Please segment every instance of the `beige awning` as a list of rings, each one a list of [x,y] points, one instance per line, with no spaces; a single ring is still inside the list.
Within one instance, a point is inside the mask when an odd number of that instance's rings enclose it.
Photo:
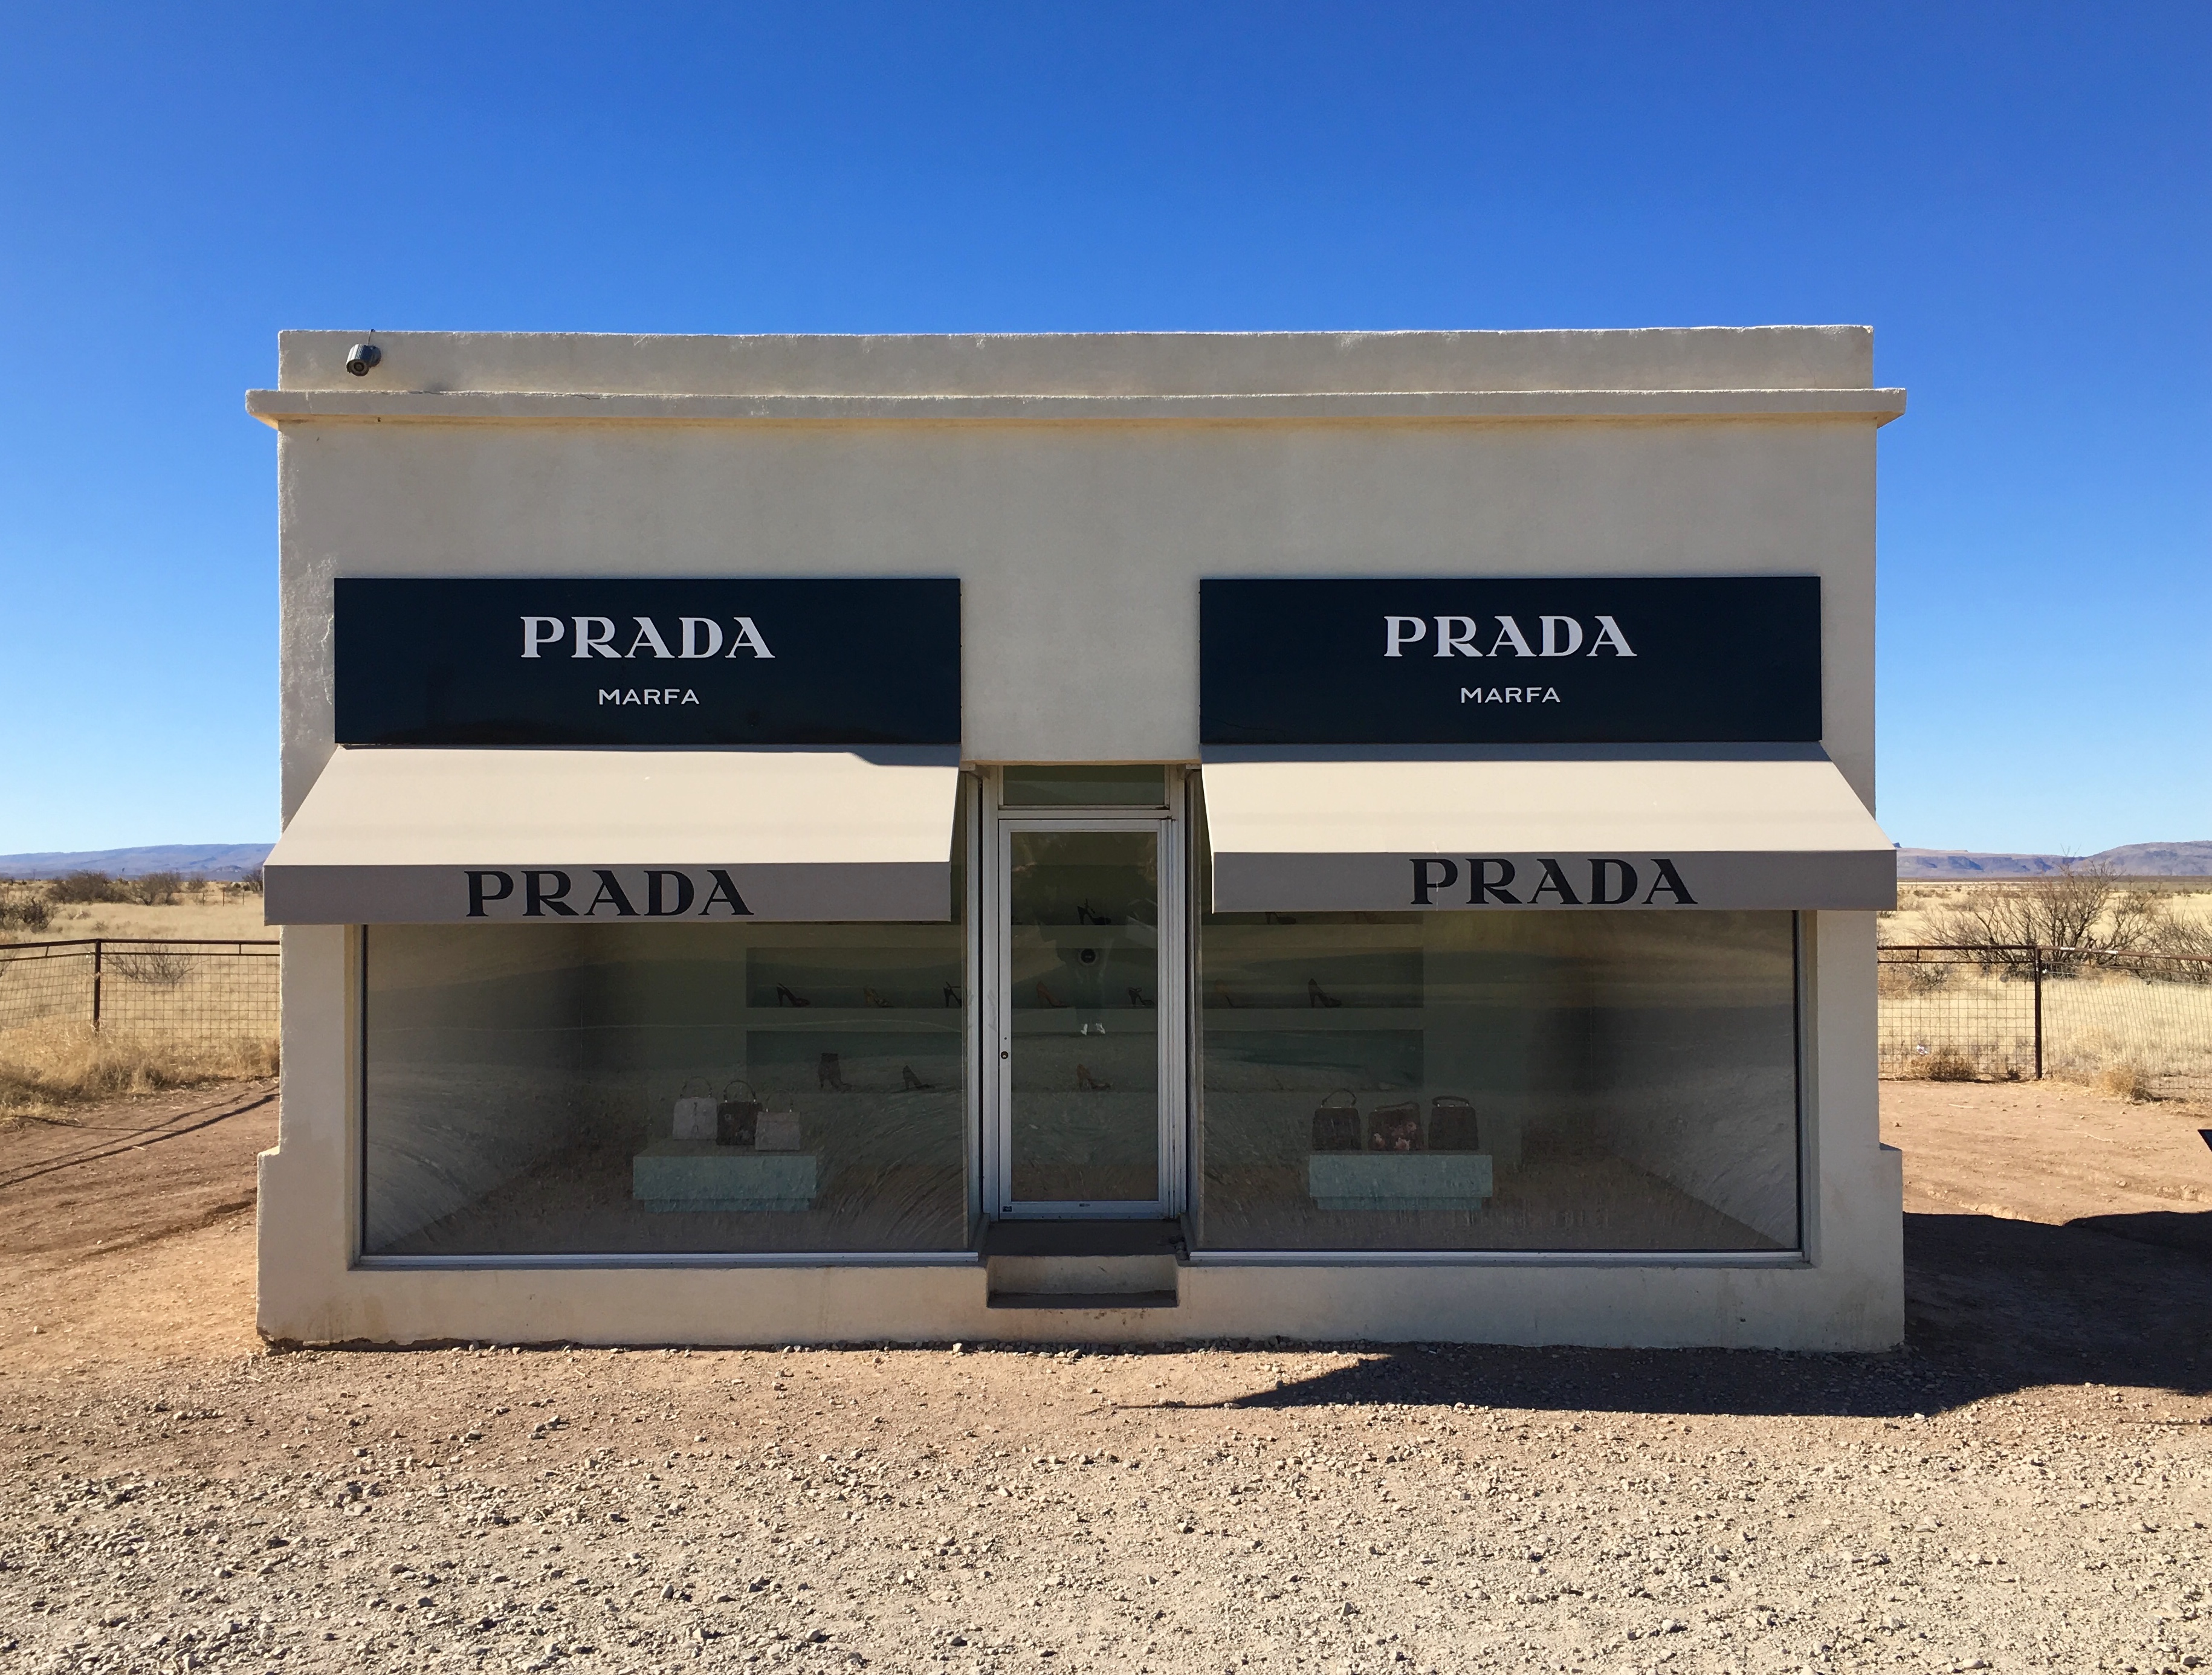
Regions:
[[[287,827],[265,865],[269,923],[776,921],[947,920],[958,768],[947,751],[807,750],[637,750],[338,749]]]
[[[1836,767],[1823,756],[1787,760],[1580,759],[1444,760],[1216,760],[1209,756],[1202,774],[1212,861],[1212,908],[1220,912],[1588,907],[1775,909],[1884,909],[1896,905],[1894,849]]]

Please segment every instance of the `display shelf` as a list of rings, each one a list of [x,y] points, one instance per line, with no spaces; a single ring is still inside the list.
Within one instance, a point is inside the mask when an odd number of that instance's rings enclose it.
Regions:
[[[1309,1194],[1322,1210],[1376,1212],[1478,1210],[1493,1193],[1492,1157],[1486,1154],[1459,1152],[1316,1152],[1309,1156]]]
[[[1397,1007],[1359,1007],[1348,1003],[1336,1008],[1224,1006],[1209,1004],[1202,1009],[1204,1028],[1210,1031],[1242,1028],[1273,1032],[1310,1030],[1422,1029],[1429,1026],[1425,1009]]]
[[[660,1139],[651,1142],[633,1159],[633,1197],[643,1208],[654,1211],[793,1212],[809,1210],[818,1191],[818,1163],[814,1152],[761,1151],[696,1141]]]
[[[727,1016],[726,1027],[750,1030],[787,1030],[811,1034],[822,1029],[848,1029],[865,1027],[910,1030],[922,1023],[934,1023],[948,1029],[962,1026],[965,1017],[965,1007],[906,1008],[832,1007],[819,1004],[805,1007],[752,1007],[736,1010]]]

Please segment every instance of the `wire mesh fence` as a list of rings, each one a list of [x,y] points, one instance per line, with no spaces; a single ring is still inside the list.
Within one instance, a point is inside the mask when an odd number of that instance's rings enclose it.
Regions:
[[[1882,1075],[1949,1079],[2026,1079],[2053,1074],[2085,1077],[2120,1071],[2177,1092],[2212,1089],[2212,960],[2189,956],[2024,947],[1971,949],[1908,944],[1882,948],[1879,954],[1880,1052]]]
[[[178,1044],[243,1039],[275,1039],[278,1026],[278,942],[98,938],[0,945],[0,1035],[40,1027],[75,1026],[95,1032]]]
[[[2122,1067],[2179,1090],[2212,1091],[2212,959],[2056,949],[1895,945],[1879,950],[1879,1053],[1882,1075],[1949,1079],[2027,1079],[2053,1074],[2087,1077]],[[278,942],[97,938],[0,945],[0,1035],[60,1027],[171,1045],[275,1040],[278,1028]]]

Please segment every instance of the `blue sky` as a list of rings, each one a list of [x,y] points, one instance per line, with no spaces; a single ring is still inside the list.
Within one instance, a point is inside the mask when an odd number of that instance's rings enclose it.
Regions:
[[[1578,327],[1849,321],[1877,328],[1877,380],[1910,386],[1911,410],[1881,439],[1881,818],[1906,844],[2048,850],[2212,834],[2212,7],[1988,5],[461,6],[15,7],[0,34],[0,852],[271,838],[275,829],[275,437],[241,412],[242,390],[270,383],[283,326],[673,331]]]

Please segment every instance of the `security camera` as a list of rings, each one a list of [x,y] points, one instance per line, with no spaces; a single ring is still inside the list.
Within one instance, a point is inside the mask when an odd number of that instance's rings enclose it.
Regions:
[[[374,343],[363,343],[353,345],[348,352],[344,367],[351,374],[357,377],[364,376],[381,361],[380,349]]]

